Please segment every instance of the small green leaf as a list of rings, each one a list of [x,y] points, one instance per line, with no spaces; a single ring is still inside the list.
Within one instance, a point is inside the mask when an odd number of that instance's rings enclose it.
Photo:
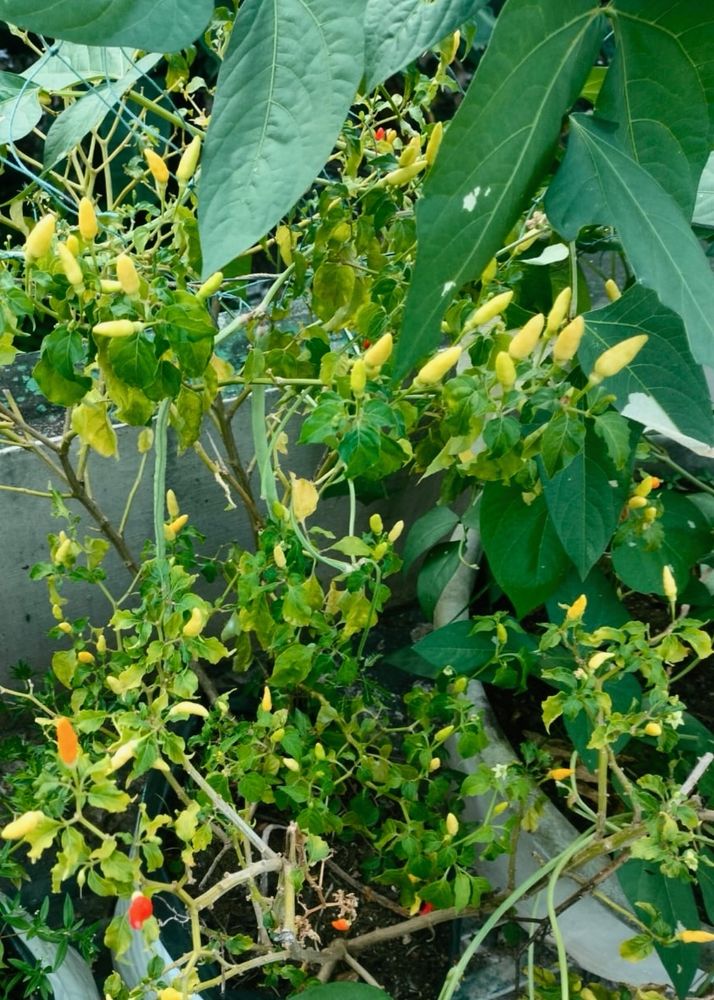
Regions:
[[[270,679],[270,684],[276,687],[293,687],[299,685],[307,676],[312,666],[314,653],[314,644],[307,645],[293,645],[282,651],[276,658],[273,670]]]
[[[544,432],[541,445],[541,457],[546,472],[549,477],[554,476],[556,472],[563,469],[583,450],[585,442],[585,426],[581,418],[565,410],[557,412],[548,424]]]
[[[32,374],[41,391],[50,402],[63,406],[69,406],[80,401],[92,387],[92,381],[89,377],[79,376],[67,378],[54,368],[47,357],[42,356],[33,369]]]
[[[2,71],[0,75],[0,145],[8,145],[24,137],[38,124],[44,111],[39,101],[39,88],[37,84],[15,74]]]
[[[110,341],[108,352],[108,357],[115,373],[124,383],[137,388],[145,388],[151,384],[155,376],[158,365],[157,359],[152,346],[144,334],[140,333],[129,337],[115,338]]]
[[[372,551],[371,547],[364,542],[361,538],[354,536],[346,536],[333,544],[331,548],[348,556],[363,557],[369,557]]]
[[[563,714],[565,696],[562,692],[545,698],[542,704],[542,717],[546,730],[549,732],[551,724]]]
[[[404,572],[408,572],[414,562],[447,534],[451,532],[459,522],[459,517],[449,507],[439,506],[430,510],[415,521],[410,529],[406,539],[403,552]]]
[[[620,470],[624,467],[632,452],[631,428],[628,420],[619,414],[612,411],[606,411],[605,413],[597,415],[593,418],[594,431],[602,440],[615,469]]]
[[[427,555],[419,571],[417,582],[417,596],[423,612],[427,619],[431,619],[437,602],[444,589],[452,578],[460,563],[459,552],[461,544],[457,541],[440,544],[432,548]]]

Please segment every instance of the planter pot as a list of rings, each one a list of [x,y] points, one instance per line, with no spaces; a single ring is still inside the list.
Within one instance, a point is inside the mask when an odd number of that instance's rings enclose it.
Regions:
[[[100,1000],[100,996],[90,967],[76,951],[70,947],[58,968],[54,970],[57,960],[57,945],[19,931],[14,931],[9,938],[9,944],[21,959],[38,961],[44,966],[54,969],[47,976],[52,991],[51,996],[52,1000]],[[0,893],[0,925],[2,921],[2,915],[7,903],[7,898]]]

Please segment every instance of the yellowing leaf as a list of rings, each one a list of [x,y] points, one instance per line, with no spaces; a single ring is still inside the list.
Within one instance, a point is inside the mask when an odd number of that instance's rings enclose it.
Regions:
[[[291,501],[293,513],[298,521],[303,521],[312,514],[316,509],[319,497],[317,489],[311,481],[304,479],[299,479],[291,474],[292,488],[292,494]]]
[[[72,429],[80,438],[82,442],[104,457],[118,456],[117,438],[108,416],[108,402],[93,399],[89,396],[73,410],[71,420]]]

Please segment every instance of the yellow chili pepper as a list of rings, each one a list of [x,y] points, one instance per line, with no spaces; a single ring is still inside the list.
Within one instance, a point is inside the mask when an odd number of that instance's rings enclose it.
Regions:
[[[169,488],[166,492],[166,506],[168,514],[172,518],[176,518],[180,513],[180,507],[175,493],[173,489]]]
[[[449,812],[446,817],[445,822],[447,833],[452,837],[457,835],[459,828],[459,822],[457,818],[453,813]]]
[[[144,454],[150,450],[153,444],[153,429],[145,426],[140,432],[137,439],[137,448],[140,454]]]
[[[565,767],[551,769],[546,773],[546,778],[558,781],[564,780],[571,776],[574,772],[573,768]]]
[[[651,523],[656,520],[658,515],[658,511],[656,507],[652,506],[648,506],[643,512],[644,519],[647,523]]]
[[[451,368],[456,364],[462,353],[461,347],[454,346],[439,352],[418,371],[413,383],[414,387],[427,387],[436,385]]]
[[[425,151],[425,157],[426,161],[429,166],[433,165],[440,147],[442,141],[444,128],[442,122],[438,120],[435,124],[431,132]]]
[[[599,668],[604,663],[613,658],[615,654],[612,652],[600,651],[593,654],[588,660],[587,665],[589,670],[593,671]]]
[[[374,560],[377,561],[381,560],[387,552],[389,548],[388,542],[382,541],[377,544],[374,548],[372,554]]]
[[[662,728],[660,724],[654,721],[650,721],[644,726],[644,731],[647,736],[654,737],[659,737],[662,733]]]
[[[93,333],[103,336],[110,337],[127,337],[139,332],[144,329],[144,324],[140,322],[135,322],[128,320],[112,320],[95,324],[92,329]]]
[[[482,285],[486,286],[492,281],[496,274],[498,269],[498,260],[494,257],[489,261],[481,275],[481,279]]]
[[[107,294],[117,293],[123,291],[122,284],[118,280],[110,279],[100,279],[100,290]]]
[[[100,655],[104,655],[107,649],[107,645],[106,638],[103,632],[100,632],[96,640],[96,647],[97,651]]]
[[[641,334],[626,339],[607,350],[599,356],[590,375],[590,384],[597,385],[605,379],[615,375],[630,364],[649,339],[648,334]]]
[[[206,707],[200,703],[188,701],[182,701],[172,706],[168,713],[169,717],[173,717],[180,715],[196,716],[204,719],[208,717],[210,713]]]
[[[276,565],[280,569],[284,569],[287,564],[286,557],[282,545],[279,543],[273,547],[273,559]]]
[[[83,285],[83,274],[80,265],[65,243],[59,242],[57,245],[57,254],[64,273],[70,284],[75,288],[81,288]]]
[[[678,932],[676,936],[679,940],[685,943],[705,943],[714,941],[714,933],[702,930],[684,929]]]
[[[223,280],[223,272],[217,271],[212,274],[199,288],[196,293],[196,298],[202,301],[216,293],[219,289]]]
[[[283,757],[282,761],[285,767],[292,772],[296,773],[300,771],[300,766],[297,760],[291,757]]]
[[[426,159],[421,159],[406,166],[399,167],[385,175],[383,179],[383,183],[390,186],[402,186],[406,184],[420,173],[427,165]]]
[[[363,355],[364,363],[371,374],[378,372],[391,355],[393,348],[393,338],[391,333],[385,333],[377,342],[367,349]]]
[[[605,282],[605,291],[608,298],[611,302],[617,301],[621,296],[621,292],[616,282],[612,279],[607,279]]]
[[[168,527],[174,538],[179,533],[189,520],[188,514],[183,514],[175,518],[168,526]]]
[[[546,330],[549,335],[557,331],[567,315],[569,310],[572,296],[572,291],[571,287],[566,287],[557,296],[548,314],[546,324]]]
[[[467,333],[484,324],[504,312],[510,303],[513,297],[513,291],[509,290],[494,296],[475,310],[466,321],[463,332]]]
[[[583,315],[579,315],[568,324],[559,334],[553,346],[553,360],[557,365],[562,366],[571,360],[575,356],[585,331],[585,325]]]
[[[647,501],[645,497],[637,495],[633,495],[635,496],[630,497],[627,503],[627,507],[630,509],[639,509],[643,508],[647,506]]]
[[[81,237],[87,242],[92,241],[96,236],[98,232],[98,224],[94,208],[90,199],[86,197],[82,197],[79,204],[78,215],[78,226]]]
[[[582,617],[587,607],[587,595],[581,594],[571,605],[567,607],[566,614],[566,621],[576,621]]]
[[[434,757],[429,761],[428,770],[430,774],[438,770],[441,766],[441,759],[438,757]]]
[[[390,543],[394,544],[398,540],[402,533],[405,525],[404,521],[400,519],[392,527],[387,536]]]
[[[516,380],[516,372],[513,360],[507,351],[502,351],[497,354],[495,361],[495,374],[498,381],[505,390],[509,390],[514,384]]]
[[[314,747],[314,755],[317,760],[321,761],[326,759],[326,754],[325,750],[323,746],[320,742],[317,742]]]
[[[455,730],[455,725],[448,725],[442,728],[434,735],[434,742],[438,744],[445,742],[453,733]]]
[[[268,686],[265,686],[263,694],[261,701],[261,709],[265,712],[272,712],[272,698],[270,690]]]
[[[369,523],[370,530],[375,534],[381,534],[383,531],[383,522],[381,517],[379,513],[375,513],[370,516]]]
[[[150,172],[157,183],[162,186],[168,182],[169,176],[169,171],[165,162],[161,156],[152,149],[148,148],[144,150],[144,155]]]
[[[531,354],[537,345],[544,327],[545,317],[540,312],[529,319],[513,338],[508,346],[508,353],[514,360],[523,360]]]
[[[173,987],[168,987],[158,991],[157,996],[157,1000],[184,1000],[185,994],[181,992]]]
[[[202,632],[204,625],[203,615],[198,607],[194,607],[191,612],[191,616],[187,623],[182,627],[182,636],[189,638],[196,637]]]
[[[677,586],[671,566],[665,565],[662,571],[662,583],[664,594],[672,605],[675,603],[677,598]]]
[[[78,240],[76,236],[71,232],[66,239],[66,246],[70,253],[76,258],[80,250],[80,245]]]
[[[414,136],[403,150],[399,158],[399,167],[403,168],[411,166],[415,162],[421,151],[421,140],[419,136]]]
[[[56,219],[55,215],[50,213],[42,217],[32,229],[27,237],[25,245],[25,256],[27,261],[38,259],[46,255],[50,249],[55,230]]]
[[[1,838],[9,841],[22,839],[35,830],[38,826],[46,817],[42,811],[36,810],[26,812],[5,826],[0,833]]]
[[[135,295],[138,291],[140,287],[140,279],[133,262],[127,254],[121,253],[116,260],[116,268],[117,278],[123,291],[128,295]]]
[[[57,628],[65,634],[69,634],[73,631],[72,626],[68,621],[62,621],[58,623]]]
[[[77,660],[82,663],[87,664],[93,664],[95,661],[95,657],[90,651],[86,650],[82,650],[77,653]]]
[[[197,168],[201,151],[201,143],[202,141],[200,136],[194,136],[182,154],[176,172],[176,178],[179,186],[185,186],[193,177]]]
[[[352,393],[356,398],[360,398],[364,394],[367,378],[366,366],[363,358],[357,358],[354,362],[350,374],[350,388]]]
[[[110,758],[110,773],[118,770],[131,759],[135,756],[137,747],[140,741],[136,739],[132,739],[118,749]]]

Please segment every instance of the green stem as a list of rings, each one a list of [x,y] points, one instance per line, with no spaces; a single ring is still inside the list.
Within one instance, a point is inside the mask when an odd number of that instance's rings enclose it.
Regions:
[[[255,387],[251,396],[251,422],[255,457],[259,475],[261,496],[268,506],[269,516],[273,516],[272,506],[278,499],[276,486],[271,464],[266,431],[266,420],[265,387],[261,385]]]
[[[192,125],[186,120],[164,108],[159,104],[142,94],[134,90],[130,90],[126,96],[145,109],[150,111],[159,117],[174,125],[177,128],[186,131],[193,136],[198,135],[203,136],[203,132]]]
[[[568,961],[563,938],[558,922],[555,904],[555,891],[557,883],[563,871],[572,857],[580,849],[577,841],[563,852],[549,879],[546,895],[546,906],[553,937],[555,941],[558,959],[559,972],[561,981],[561,1000],[569,1000]]]
[[[158,411],[155,433],[155,458],[153,488],[153,511],[156,558],[162,561],[166,559],[166,543],[164,533],[164,508],[166,489],[166,470],[167,432],[170,402],[168,398],[161,401]]]
[[[287,269],[277,276],[259,305],[245,313],[239,315],[222,329],[214,338],[214,344],[218,345],[252,320],[264,314],[280,289],[294,270],[294,264],[291,264]]]
[[[674,461],[664,449],[653,447],[653,454],[681,476],[696,486],[701,490],[714,496],[714,488],[698,478]]]

